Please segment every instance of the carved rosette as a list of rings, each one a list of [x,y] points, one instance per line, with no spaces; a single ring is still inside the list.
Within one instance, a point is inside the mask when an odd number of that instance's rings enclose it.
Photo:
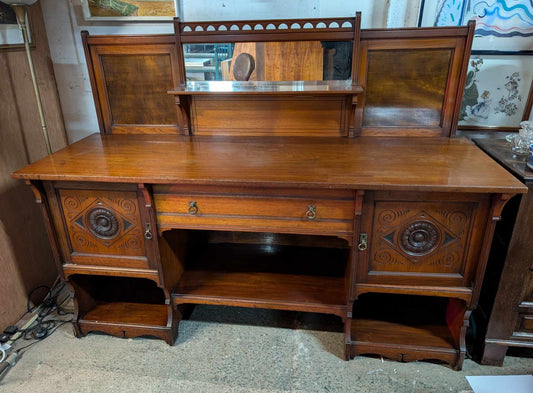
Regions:
[[[114,255],[143,256],[145,252],[145,246],[136,192],[89,190],[60,190],[61,201],[73,252],[84,253]]]
[[[372,230],[371,259],[372,266],[369,270],[382,271],[445,273],[455,273],[462,274],[469,239],[473,213],[476,205],[471,202],[435,202],[403,201],[385,201],[376,203],[375,217]]]
[[[105,239],[111,239],[117,236],[119,232],[119,223],[118,219],[114,213],[110,209],[99,207],[97,207],[90,210],[87,214],[87,218],[88,228],[91,233],[96,236]]]
[[[439,230],[435,225],[428,221],[415,221],[407,225],[400,234],[399,239],[399,247],[405,252],[411,255],[419,256],[427,254],[433,251],[438,246],[440,239],[440,234]]]

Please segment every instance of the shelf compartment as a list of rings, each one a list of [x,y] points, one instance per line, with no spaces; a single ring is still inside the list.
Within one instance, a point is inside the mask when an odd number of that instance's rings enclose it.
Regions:
[[[469,314],[463,301],[454,299],[425,296],[374,294],[365,294],[355,303],[351,332],[351,356],[370,354],[383,356],[391,359],[405,362],[417,360],[436,360],[447,363],[456,368],[460,368],[465,355],[464,338]]]
[[[76,317],[75,328],[78,336],[83,336],[93,332],[101,332],[124,338],[131,338],[141,336],[153,336],[163,339],[171,345],[174,343],[177,331],[177,316],[171,305],[165,297],[163,290],[152,280],[127,277],[98,276],[84,275],[72,275],[69,280],[76,293]]]
[[[264,308],[334,314],[342,317],[346,317],[348,300],[345,290],[345,273],[349,250],[345,248],[335,248],[300,246],[273,244],[242,244],[210,243],[196,252],[188,262],[184,273],[173,294],[173,304],[194,303]]]

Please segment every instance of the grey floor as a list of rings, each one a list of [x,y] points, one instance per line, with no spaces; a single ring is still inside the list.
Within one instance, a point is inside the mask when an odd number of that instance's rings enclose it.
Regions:
[[[198,306],[189,319],[180,323],[179,338],[172,348],[162,341],[149,339],[121,339],[95,334],[79,339],[74,338],[70,324],[64,325],[48,338],[30,348],[0,383],[0,392],[151,392],[356,392],[471,392],[464,375],[533,374],[533,359],[513,357],[507,357],[503,368],[482,366],[470,360],[465,361],[463,371],[457,373],[446,366],[422,362],[400,363],[361,356],[349,362],[342,361],[343,336],[339,329],[340,325],[336,318],[327,319],[312,314],[206,306]]]

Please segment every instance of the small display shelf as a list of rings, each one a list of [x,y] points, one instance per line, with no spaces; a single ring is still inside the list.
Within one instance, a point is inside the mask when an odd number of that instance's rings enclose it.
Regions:
[[[213,304],[325,313],[346,317],[348,298],[345,289],[345,274],[349,251],[348,248],[335,248],[271,244],[246,244],[208,243],[198,248],[188,256],[185,270],[173,294],[173,303]]]
[[[74,275],[69,278],[77,297],[77,316],[75,324],[77,334],[82,336],[92,332],[102,332],[125,338],[131,338],[139,336],[153,336],[163,339],[172,345],[175,339],[177,325],[172,307],[166,299],[163,290],[157,287],[156,283],[150,280],[136,278],[84,275]]]
[[[309,94],[340,94],[342,95],[363,93],[363,88],[358,84],[352,84],[351,80],[328,80],[326,81],[189,81],[183,86],[176,87],[175,90],[169,91],[169,94],[186,95],[213,94],[263,94],[268,93],[277,94],[292,94],[297,93],[298,95]]]
[[[374,294],[363,294],[355,304],[351,335],[352,339],[351,348],[351,356],[370,354],[383,356],[397,361],[434,360],[449,363],[452,367],[460,368],[465,355],[464,338],[466,327],[465,323],[466,309],[465,303],[460,300],[447,298],[404,295]]]

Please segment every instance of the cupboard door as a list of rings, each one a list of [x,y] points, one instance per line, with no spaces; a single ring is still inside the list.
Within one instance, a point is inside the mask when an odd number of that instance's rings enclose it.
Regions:
[[[58,189],[59,202],[67,235],[67,239],[71,263],[85,265],[95,265],[146,269],[151,266],[147,256],[144,229],[142,223],[140,205],[135,191],[115,191],[71,189]]]
[[[368,233],[368,248],[360,253],[358,282],[393,285],[415,285],[470,286],[480,252],[489,205],[487,197],[472,195],[415,194],[409,193],[384,193],[371,193],[365,197],[365,201],[362,233]]]

